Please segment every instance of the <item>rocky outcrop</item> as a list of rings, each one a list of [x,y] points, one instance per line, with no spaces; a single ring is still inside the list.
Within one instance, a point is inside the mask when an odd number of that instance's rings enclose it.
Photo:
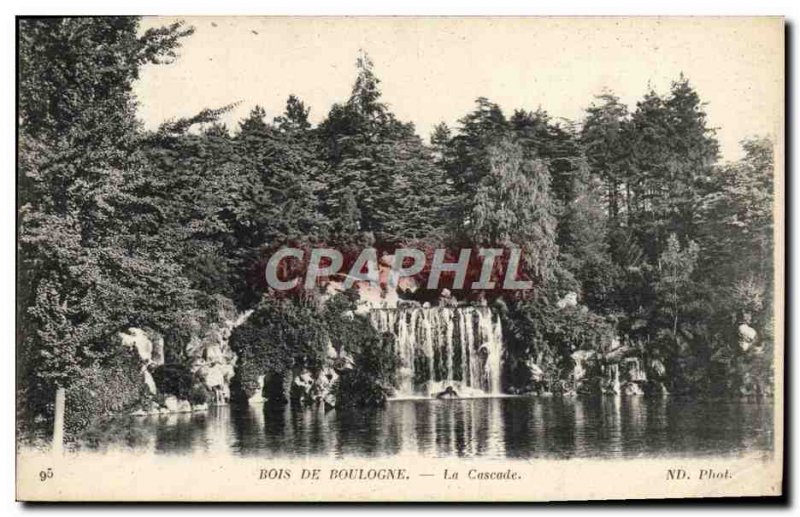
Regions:
[[[330,360],[327,365],[315,373],[308,369],[304,368],[298,371],[291,372],[289,394],[288,398],[292,404],[301,405],[310,405],[317,404],[329,408],[336,406],[336,398],[334,390],[335,384],[339,377],[339,374],[333,366]]]
[[[739,347],[742,352],[746,352],[753,346],[756,341],[757,335],[756,331],[746,323],[742,323],[738,328],[739,343]]]
[[[336,382],[339,376],[337,372],[331,366],[325,366],[319,373],[316,378],[312,387],[311,396],[313,402],[325,404],[326,406],[333,407],[336,405],[336,398],[333,389]]]
[[[565,296],[556,302],[556,306],[560,309],[564,309],[570,307],[576,307],[578,304],[578,296],[576,292],[568,292]]]
[[[135,352],[142,364],[142,381],[156,401],[159,395],[165,395],[162,404],[138,410],[134,413],[143,415],[176,412],[184,412],[204,410],[209,405],[220,405],[228,403],[230,399],[230,384],[235,372],[237,357],[228,344],[232,329],[246,321],[252,310],[238,315],[231,304],[222,299],[217,314],[208,315],[199,311],[187,313],[185,317],[184,326],[191,336],[185,350],[188,364],[182,362],[177,368],[187,368],[201,394],[205,390],[210,396],[206,402],[196,401],[194,407],[188,400],[180,400],[172,394],[165,393],[155,380],[152,372],[165,363],[164,339],[161,335],[148,329],[130,328],[118,334],[123,346]]]
[[[143,329],[133,327],[126,329],[128,331],[117,333],[123,346],[136,354],[141,364],[142,381],[147,387],[149,392],[153,395],[157,394],[158,390],[152,375],[151,370],[156,367],[162,365],[164,361],[164,341],[163,336],[153,331],[146,331]]]
[[[131,327],[125,332],[117,333],[124,347],[135,350],[140,360],[145,364],[149,364],[153,362],[153,358],[155,345],[145,330],[139,328]],[[161,339],[162,349],[161,355],[163,359],[163,339]]]
[[[616,338],[605,353],[593,350],[581,350],[574,352],[571,356],[573,364],[572,379],[578,392],[583,394],[640,395],[651,392],[666,393],[664,385],[666,370],[660,360],[653,358],[646,362],[635,347],[623,345]]]
[[[227,404],[231,398],[230,384],[234,376],[237,357],[229,345],[229,340],[233,329],[245,322],[253,311],[249,311],[237,315],[231,308],[221,313],[220,322],[212,324],[205,328],[200,328],[198,333],[193,335],[186,347],[186,353],[190,362],[190,368],[193,373],[212,396],[209,403],[213,405],[220,405]]]

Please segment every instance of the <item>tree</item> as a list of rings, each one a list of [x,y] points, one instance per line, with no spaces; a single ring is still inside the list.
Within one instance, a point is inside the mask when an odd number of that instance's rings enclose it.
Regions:
[[[563,267],[574,275],[580,284],[585,303],[592,309],[607,312],[614,310],[614,284],[617,266],[613,263],[609,249],[608,226],[608,216],[604,209],[603,188],[600,178],[591,175],[589,167],[585,160],[577,159],[575,169],[570,176],[570,183],[565,191],[567,200],[559,216],[557,242]]]
[[[287,111],[283,116],[283,128],[277,128],[264,122],[265,113],[258,105],[240,125],[240,130],[236,138],[244,175],[248,180],[250,188],[244,195],[249,198],[248,216],[245,222],[250,233],[251,247],[261,245],[276,239],[281,240],[324,233],[326,224],[322,216],[318,193],[320,185],[317,179],[322,166],[316,158],[310,139],[303,137],[303,118],[296,119],[303,110],[301,101],[295,99],[287,102]]]
[[[437,165],[432,153],[415,133],[412,124],[398,121],[381,100],[380,82],[374,72],[373,63],[363,52],[357,60],[357,77],[350,97],[346,103],[334,105],[319,129],[325,160],[329,167],[326,177],[330,186],[327,196],[327,212],[330,216],[359,214],[358,228],[362,231],[382,234],[391,239],[408,239],[426,235],[442,226],[442,211],[447,202],[447,189],[443,172]],[[343,205],[350,202],[352,195],[356,201],[355,209]],[[333,222],[339,226],[353,226],[348,224]]]
[[[592,104],[587,110],[587,115],[583,123],[580,137],[583,144],[590,169],[604,184],[608,215],[611,220],[616,221],[623,209],[629,213],[631,192],[626,161],[630,152],[629,142],[630,136],[627,107],[619,102],[619,98],[611,93],[605,93],[594,97],[599,104]]]
[[[573,125],[568,122],[553,121],[547,112],[541,109],[534,112],[517,109],[509,122],[517,141],[522,147],[527,157],[531,159],[540,159],[546,164],[551,176],[551,190],[554,198],[560,205],[565,206],[573,201],[572,193],[574,177],[582,173],[578,170],[585,160],[581,148],[579,138]]]
[[[683,309],[691,295],[690,290],[692,286],[691,277],[697,261],[699,249],[696,243],[691,241],[686,249],[681,250],[680,243],[673,233],[668,239],[666,248],[659,258],[658,265],[658,279],[655,285],[655,292],[658,297],[660,306],[663,312],[669,318],[673,338],[677,340],[680,319]]]
[[[525,269],[531,276],[543,281],[551,277],[557,253],[555,208],[549,192],[549,171],[540,161],[526,160],[518,144],[509,139],[503,139],[488,149],[488,170],[478,183],[475,197],[467,202],[470,209],[470,223],[467,228],[471,242],[477,245],[484,245],[522,248]]]
[[[713,281],[708,282],[724,285],[735,279],[742,279],[752,275],[765,285],[771,285],[773,246],[773,230],[774,164],[772,143],[765,139],[752,139],[742,143],[746,155],[741,161],[716,168],[706,187],[702,202],[703,206],[701,232],[704,251],[704,271]]]
[[[176,259],[176,251],[160,231],[163,213],[151,194],[153,186],[140,152],[141,136],[131,87],[142,64],[166,62],[174,58],[181,39],[193,31],[179,23],[138,33],[138,19],[129,17],[20,19],[19,24],[20,83],[19,88],[19,256],[20,378],[24,390],[21,406],[32,414],[44,412],[55,388],[70,386],[85,368],[95,365],[113,350],[111,336],[128,326],[168,327],[191,295]]]
[[[453,215],[455,230],[460,232],[470,224],[471,211],[469,207],[472,199],[476,194],[476,189],[482,178],[489,171],[488,148],[508,136],[508,123],[499,106],[480,96],[476,101],[476,108],[460,120],[457,134],[450,140],[446,163],[448,176],[452,185],[455,204]]]
[[[673,83],[670,95],[663,99],[651,91],[639,104],[631,119],[633,135],[632,150],[632,169],[629,175],[633,197],[631,202],[632,212],[629,221],[652,264],[664,248],[669,234],[675,233],[684,244],[696,237],[702,184],[710,176],[712,167],[718,156],[718,147],[713,130],[707,127],[705,114],[698,95],[682,75],[679,80]]]
[[[274,122],[281,131],[297,135],[308,131],[311,127],[308,117],[311,109],[307,107],[299,98],[292,94],[288,97],[284,114],[275,118]]]

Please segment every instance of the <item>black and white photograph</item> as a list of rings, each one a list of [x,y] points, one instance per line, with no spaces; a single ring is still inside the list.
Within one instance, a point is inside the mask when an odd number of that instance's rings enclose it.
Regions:
[[[484,17],[20,16],[16,18],[17,90],[16,220],[16,421],[17,499],[52,501],[410,501],[568,500],[781,495],[783,454],[784,240],[784,20],[780,17]]]

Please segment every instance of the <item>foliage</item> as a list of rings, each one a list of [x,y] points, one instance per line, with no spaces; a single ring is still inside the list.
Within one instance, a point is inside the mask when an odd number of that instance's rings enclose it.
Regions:
[[[568,376],[573,367],[571,355],[578,350],[601,350],[606,348],[614,334],[614,326],[608,319],[597,315],[584,306],[568,307],[560,309],[554,304],[540,298],[535,300],[528,300],[513,302],[507,306],[501,305],[500,313],[503,320],[506,350],[504,382],[510,387],[522,388],[530,384],[530,370],[527,365],[531,361],[542,369],[546,375],[545,383],[549,387],[555,386],[556,382]]]
[[[114,414],[124,413],[143,407],[150,395],[142,380],[142,372],[137,356],[126,350],[121,350],[109,360],[82,369],[80,376],[75,379],[66,391],[65,410],[65,433],[68,438],[74,438],[104,417]]]
[[[188,401],[193,405],[199,405],[206,404],[212,399],[211,394],[207,388],[200,383],[194,383],[191,390],[189,394]]]
[[[391,336],[382,336],[379,338],[363,343],[354,358],[354,368],[343,372],[339,378],[335,390],[337,398],[342,406],[352,406],[367,407],[384,405],[388,397],[393,394],[395,385],[395,373],[398,361],[394,349]]]
[[[353,315],[347,296],[336,296],[321,307],[314,295],[289,300],[263,295],[263,254],[289,242],[341,242],[350,247],[418,244],[428,254],[433,247],[505,246],[523,249],[523,274],[536,282],[533,296],[518,301],[505,294],[506,361],[510,382],[524,384],[524,366],[533,360],[553,383],[570,372],[570,354],[578,349],[599,350],[617,334],[666,366],[671,390],[722,393],[762,391],[772,380],[774,146],[764,138],[743,141],[744,159],[718,165],[718,147],[699,94],[682,75],[664,96],[651,90],[630,110],[610,91],[597,96],[581,122],[559,121],[543,110],[515,109],[509,118],[497,104],[482,96],[456,126],[436,125],[427,146],[410,123],[397,119],[383,98],[375,66],[365,53],[359,54],[351,96],[332,106],[316,128],[310,121],[311,107],[289,94],[283,114],[268,114],[258,105],[231,131],[217,120],[234,105],[205,109],[191,117],[167,121],[156,131],[144,131],[137,118],[132,86],[143,65],[170,62],[192,30],[180,23],[141,32],[137,18],[34,18],[19,20],[18,287],[18,381],[21,411],[29,416],[51,414],[54,389],[67,386],[77,429],[96,416],[134,403],[133,374],[117,364],[116,333],[129,327],[152,328],[166,337],[168,365],[157,372],[166,390],[200,401],[205,397],[182,367],[191,337],[235,310],[255,309],[249,320],[235,330],[230,342],[238,354],[237,381],[244,393],[253,392],[258,375],[322,366],[329,343],[352,354],[357,368],[342,376],[337,389],[346,404],[380,404],[391,391],[396,367],[388,336],[379,336],[362,316]],[[738,328],[744,323],[755,329],[757,353],[740,350]],[[559,309],[555,302],[573,291],[582,305]]]
[[[189,400],[193,394],[194,382],[194,377],[191,371],[185,365],[172,363],[161,365],[155,368],[152,372],[153,379],[158,387],[160,393],[166,395],[173,395],[182,400]]]
[[[557,255],[555,210],[549,192],[549,174],[546,167],[540,162],[526,160],[519,146],[504,138],[488,148],[488,170],[478,183],[474,199],[467,203],[472,207],[468,231],[472,242],[481,245],[523,248],[523,269],[537,279],[548,279]]]
[[[253,389],[255,380],[259,375],[272,374],[283,375],[294,367],[316,369],[322,366],[327,348],[326,330],[319,316],[317,307],[309,303],[288,299],[273,299],[265,297],[245,323],[234,330],[229,341],[231,347],[238,355],[238,381],[244,390],[250,393]]]
[[[32,414],[45,412],[56,387],[67,387],[82,378],[85,368],[94,368],[98,360],[109,354],[110,336],[130,326],[166,329],[190,299],[191,291],[181,271],[170,233],[163,228],[162,208],[151,194],[153,180],[145,171],[132,87],[142,64],[163,62],[174,58],[180,39],[192,33],[180,24],[139,33],[137,18],[113,17],[109,18],[40,18],[19,20],[19,244],[18,311],[20,319],[19,379],[26,389],[21,404]]]
[[[362,52],[357,61],[358,74],[350,97],[346,103],[334,105],[318,129],[324,159],[328,166],[325,177],[328,190],[324,195],[327,211],[336,226],[387,235],[396,238],[419,238],[440,230],[444,226],[442,217],[449,201],[444,173],[435,161],[432,153],[414,132],[413,124],[400,122],[381,100],[380,81],[375,74],[373,63],[366,54]]]
[[[354,293],[345,292],[337,295],[327,302],[323,314],[330,341],[337,350],[345,350],[353,359],[353,368],[342,370],[335,389],[337,399],[342,406],[382,406],[392,393],[396,384],[396,372],[399,366],[399,359],[396,355],[392,334],[378,334],[365,315],[355,315]]]

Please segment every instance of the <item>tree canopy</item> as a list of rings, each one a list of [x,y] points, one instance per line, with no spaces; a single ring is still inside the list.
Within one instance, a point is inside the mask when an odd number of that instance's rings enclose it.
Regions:
[[[138,120],[133,87],[142,66],[177,60],[180,44],[193,30],[180,23],[143,32],[136,17],[20,19],[19,24],[19,240],[19,374],[30,396],[68,385],[113,354],[116,333],[133,325],[167,333],[181,326],[184,312],[232,300],[240,310],[256,308],[278,320],[254,320],[239,332],[249,359],[280,367],[299,353],[318,354],[321,346],[313,309],[266,299],[261,280],[264,251],[292,241],[366,243],[390,246],[421,241],[467,248],[487,245],[522,249],[525,274],[536,282],[533,299],[505,300],[517,358],[546,357],[554,369],[574,347],[597,347],[612,334],[622,334],[673,367],[677,385],[691,390],[731,373],[737,325],[747,320],[767,340],[772,327],[774,162],[772,143],[759,137],[743,142],[745,157],[736,163],[719,163],[719,148],[699,94],[686,77],[678,77],[666,95],[650,90],[631,108],[610,92],[598,94],[580,121],[567,121],[521,107],[505,114],[499,105],[482,96],[453,127],[437,124],[427,144],[411,122],[399,120],[382,94],[378,68],[364,51],[357,56],[351,96],[331,106],[319,124],[310,123],[311,107],[289,91],[283,113],[270,113],[256,105],[232,130],[218,121],[232,106],[210,107],[189,118],[165,121],[159,129],[147,132]],[[554,303],[573,291],[587,311],[558,312]],[[281,345],[264,352],[249,345],[278,339]],[[47,397],[26,396],[28,410],[45,411],[33,402]]]

